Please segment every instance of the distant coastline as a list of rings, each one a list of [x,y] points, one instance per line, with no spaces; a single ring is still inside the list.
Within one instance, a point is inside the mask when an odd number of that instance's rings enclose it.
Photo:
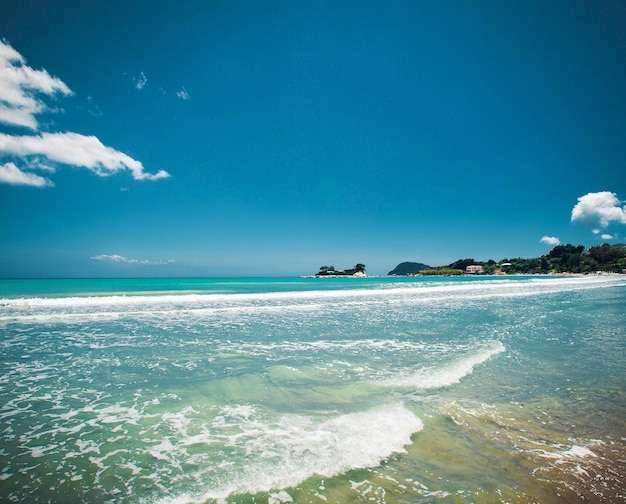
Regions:
[[[586,249],[583,245],[574,246],[570,244],[555,246],[548,254],[535,258],[527,259],[521,258],[503,259],[498,262],[491,259],[485,262],[477,261],[472,258],[460,259],[448,265],[435,267],[431,267],[422,263],[413,263],[407,262],[399,264],[396,268],[387,274],[391,276],[445,276],[468,275],[496,275],[535,274],[540,275],[606,273],[626,274],[626,245],[609,245],[605,243],[599,246],[593,246]]]
[[[491,259],[487,261],[477,261],[473,258],[459,259],[451,264],[440,266],[431,266],[418,262],[403,262],[387,273],[387,276],[425,276],[496,275],[560,275],[604,273],[626,274],[626,244],[610,245],[605,243],[599,246],[593,246],[586,249],[583,245],[574,246],[570,244],[555,246],[548,254],[535,258],[506,258],[497,262]],[[364,278],[368,276],[364,264],[358,263],[354,268],[339,270],[332,266],[321,266],[317,274],[304,276],[300,278]]]

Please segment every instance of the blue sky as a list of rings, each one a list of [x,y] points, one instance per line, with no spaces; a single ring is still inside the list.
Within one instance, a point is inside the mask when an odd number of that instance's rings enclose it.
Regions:
[[[322,264],[344,269],[363,262],[371,274],[385,274],[403,260],[442,265],[467,256],[480,260],[541,256],[559,242],[589,245],[626,242],[626,5],[623,1],[527,1],[223,2],[0,0],[0,277],[79,276],[215,276],[313,274]]]

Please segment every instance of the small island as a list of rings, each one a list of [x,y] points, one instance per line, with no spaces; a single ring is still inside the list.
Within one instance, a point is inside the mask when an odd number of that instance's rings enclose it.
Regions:
[[[366,268],[364,264],[358,263],[355,267],[351,269],[341,270],[336,270],[334,266],[322,266],[319,271],[314,277],[367,277]]]

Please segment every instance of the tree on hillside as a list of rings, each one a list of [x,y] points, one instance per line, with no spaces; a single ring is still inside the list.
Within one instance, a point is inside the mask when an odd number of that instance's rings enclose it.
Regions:
[[[584,246],[582,245],[574,246],[570,244],[564,245],[558,245],[553,248],[549,253],[549,257],[553,258],[557,258],[564,257],[568,255],[581,255],[584,251]]]
[[[448,266],[449,269],[457,269],[465,271],[467,266],[474,264],[477,264],[475,260],[472,258],[468,258],[464,259],[460,259],[456,261]]]
[[[551,270],[562,272],[580,272],[581,268],[582,256],[584,249],[583,245],[574,246],[570,244],[564,245],[557,245],[548,254],[548,260]]]
[[[626,267],[626,251],[620,246],[611,246],[605,243],[602,246],[590,247],[589,252],[590,270],[599,270],[613,272],[622,272]]]
[[[612,246],[605,243],[600,246],[590,247],[589,252],[590,257],[597,261],[598,263],[603,264],[609,263],[625,257],[626,253],[620,247]]]

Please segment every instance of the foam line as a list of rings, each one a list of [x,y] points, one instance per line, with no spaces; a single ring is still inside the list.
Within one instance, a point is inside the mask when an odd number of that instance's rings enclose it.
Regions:
[[[263,302],[309,301],[313,299],[322,301],[343,298],[383,297],[388,298],[409,296],[418,298],[462,296],[479,299],[486,296],[499,295],[525,295],[546,292],[559,292],[565,290],[595,288],[614,284],[623,285],[623,278],[608,276],[568,277],[516,280],[499,280],[489,279],[482,281],[467,282],[431,283],[395,285],[385,288],[367,288],[256,293],[224,294],[177,294],[155,295],[122,295],[79,297],[41,298],[14,298],[0,299],[0,306],[6,311],[19,310],[31,311],[41,309],[81,308],[92,309],[99,308],[103,309],[120,307],[126,310],[141,307],[149,307],[155,309],[161,306],[199,307],[254,303]]]
[[[434,389],[449,386],[458,383],[466,376],[472,373],[475,367],[487,361],[493,356],[506,350],[505,346],[501,342],[497,341],[491,347],[478,352],[444,366],[434,368],[421,369],[412,374],[398,376],[384,380],[380,384],[385,386],[400,387],[407,387],[419,389]]]
[[[423,422],[402,404],[395,404],[374,411],[346,414],[317,425],[312,425],[310,419],[293,415],[285,417],[275,425],[261,425],[254,423],[254,435],[247,441],[248,461],[247,467],[229,475],[229,484],[207,489],[199,494],[187,494],[161,499],[160,504],[202,503],[212,499],[224,499],[233,494],[262,492],[294,486],[315,475],[331,477],[349,470],[376,466],[394,453],[405,453],[404,446],[411,443],[411,435],[423,429]],[[273,447],[271,454],[266,451],[267,445]]]

